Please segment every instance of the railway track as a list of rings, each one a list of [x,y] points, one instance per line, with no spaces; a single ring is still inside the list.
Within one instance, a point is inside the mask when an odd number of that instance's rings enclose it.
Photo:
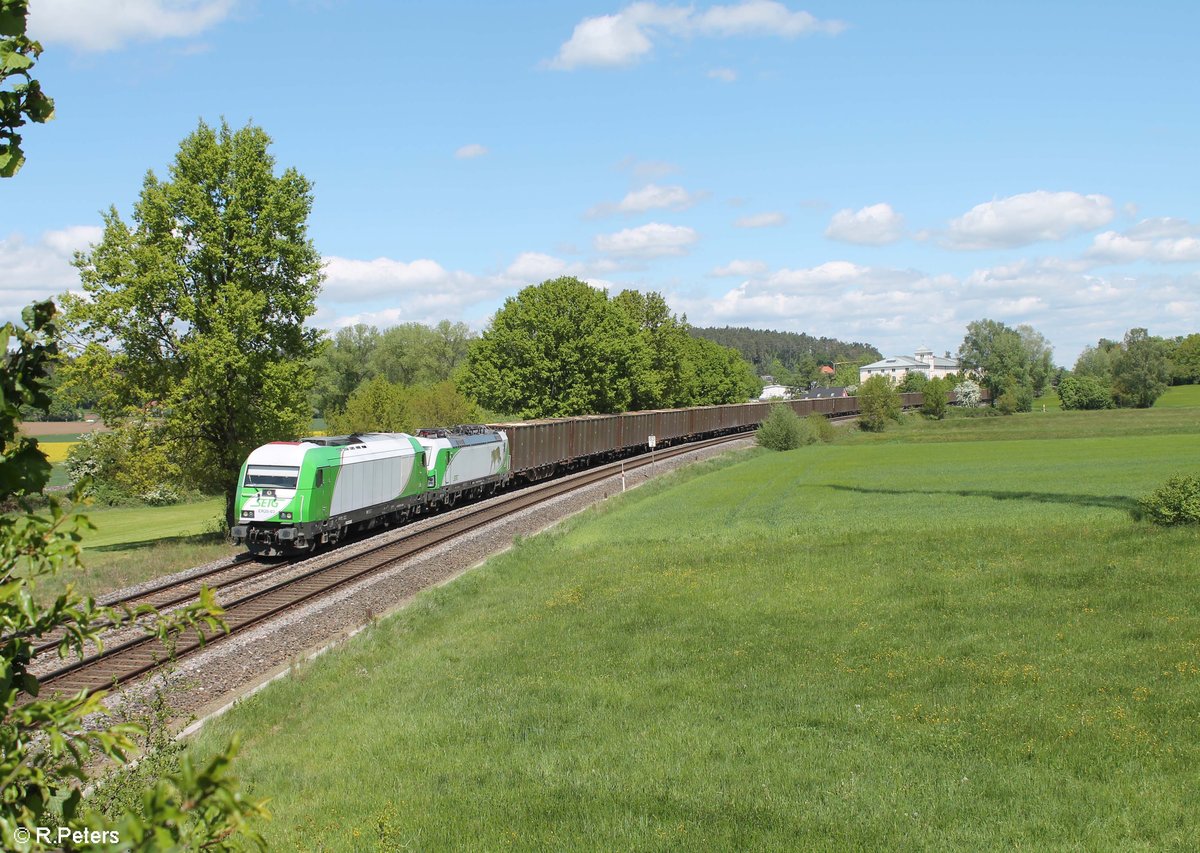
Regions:
[[[173,653],[155,637],[141,637],[116,644],[102,651],[41,675],[42,695],[91,692],[124,684],[214,642],[242,632],[274,616],[384,570],[477,527],[515,514],[528,508],[608,478],[623,470],[635,470],[685,453],[746,437],[744,432],[662,449],[597,467],[517,491],[506,500],[485,504],[366,550],[310,570],[234,600],[221,602],[228,631],[205,636],[201,629],[190,629],[173,638]],[[180,591],[170,593],[176,604],[190,599],[177,600]],[[159,592],[165,592],[172,586],[165,583]],[[181,583],[190,583],[201,576],[196,576]]]
[[[99,601],[102,605],[115,608],[132,607],[148,604],[161,611],[195,600],[199,594],[201,587],[207,585],[216,592],[285,568],[291,565],[295,560],[265,560],[244,554],[238,556],[231,562],[202,571],[181,579],[166,581],[144,587],[133,593],[113,598],[103,597]],[[33,647],[34,656],[56,649],[65,634],[57,630]],[[233,573],[228,577],[221,577],[213,584],[211,579],[226,573]],[[106,628],[118,627],[108,621],[100,626]],[[243,566],[249,567],[241,571],[236,570]]]

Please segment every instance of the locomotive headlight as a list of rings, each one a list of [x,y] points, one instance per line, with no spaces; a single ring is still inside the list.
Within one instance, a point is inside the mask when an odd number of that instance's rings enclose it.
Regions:
[[[292,520],[294,513],[285,511],[279,513],[281,520]]]
[[[262,496],[271,497],[275,497],[276,493],[275,489],[264,489],[260,492]]]
[[[255,514],[253,510],[243,510],[240,514],[242,518],[254,518]]]

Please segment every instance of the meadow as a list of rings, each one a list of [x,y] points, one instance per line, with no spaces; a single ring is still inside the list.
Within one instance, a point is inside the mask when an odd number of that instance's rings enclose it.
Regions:
[[[1174,471],[1200,469],[1197,414],[1164,408],[1141,412],[1053,413],[932,423],[913,418],[880,438],[849,433],[838,443],[777,454],[757,449],[699,465],[603,503],[439,589],[208,724],[192,749],[203,756],[238,732],[244,743],[235,768],[251,796],[270,799],[267,841],[279,849],[975,849],[1192,850],[1200,827],[1197,720],[1200,715],[1200,531],[1156,528],[1136,518],[1136,499]]]
[[[225,503],[220,497],[162,507],[85,507],[83,512],[97,529],[84,532],[81,570],[65,572],[39,582],[41,594],[47,597],[59,594],[68,583],[73,583],[78,593],[98,595],[233,554],[243,550],[228,544],[218,530]]]

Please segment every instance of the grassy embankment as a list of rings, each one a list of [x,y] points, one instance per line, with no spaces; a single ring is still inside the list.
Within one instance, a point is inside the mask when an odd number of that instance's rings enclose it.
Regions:
[[[907,425],[893,434],[778,454],[752,451],[738,464],[712,462],[619,497],[517,547],[313,663],[299,676],[278,682],[208,726],[194,750],[204,754],[239,730],[245,740],[236,769],[252,796],[271,798],[267,839],[280,849],[662,849],[1191,849],[1199,832],[1200,699],[1200,532],[1159,529],[1133,519],[1134,500],[1176,469],[1200,467],[1197,417],[1166,411],[1067,413]]]

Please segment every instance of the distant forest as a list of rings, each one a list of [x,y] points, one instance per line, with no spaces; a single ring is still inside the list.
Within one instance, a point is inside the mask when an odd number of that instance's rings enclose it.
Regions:
[[[800,333],[753,329],[745,327],[700,328],[692,327],[691,334],[739,351],[746,360],[752,363],[759,374],[778,375],[782,366],[787,372],[807,374],[821,364],[833,364],[837,362],[854,362],[865,363],[882,358],[882,354],[872,345],[856,342],[849,343],[831,338],[819,338]]]

